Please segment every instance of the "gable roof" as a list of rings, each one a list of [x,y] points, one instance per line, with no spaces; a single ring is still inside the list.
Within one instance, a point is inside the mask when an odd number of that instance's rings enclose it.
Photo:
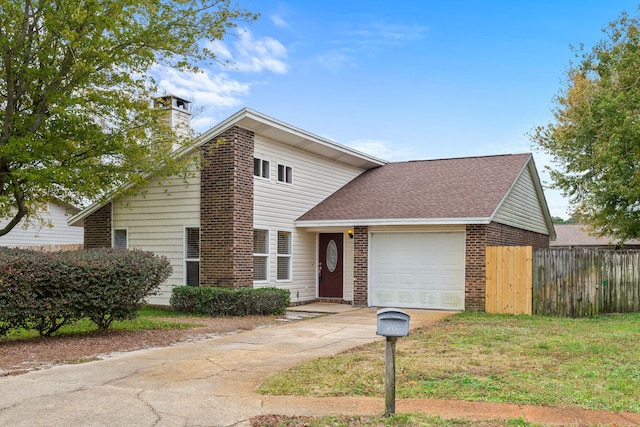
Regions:
[[[346,226],[353,225],[466,224],[489,224],[521,174],[533,164],[532,154],[519,154],[418,161],[394,162],[365,172],[296,220],[296,226],[308,227],[334,225]],[[552,223],[536,173],[535,185],[544,205],[542,209]],[[554,235],[552,227],[549,234]]]
[[[330,140],[292,126],[251,109],[244,108],[194,139],[193,143],[175,152],[176,157],[185,156],[193,152],[198,148],[232,127],[237,126],[254,132],[257,136],[287,144],[317,154],[335,161],[358,167],[362,169],[367,169],[386,164],[386,161],[364,153]],[[113,199],[113,197],[107,197],[106,199],[93,203],[68,220],[69,225],[76,225]],[[125,190],[131,188],[131,184],[124,186]]]
[[[365,169],[379,166],[388,163],[386,161],[364,153],[354,149],[295,127],[248,108],[244,108],[218,124],[195,139],[194,144],[183,150],[189,152],[202,145],[231,127],[237,126],[249,130],[262,137],[290,145],[322,156],[330,159]]]
[[[610,247],[614,248],[618,246],[619,240],[614,238],[605,236],[601,237],[590,235],[588,226],[584,224],[556,224],[555,227],[557,234],[556,242],[550,243],[550,247]],[[624,242],[623,246],[636,246],[640,245],[640,240],[633,239]]]

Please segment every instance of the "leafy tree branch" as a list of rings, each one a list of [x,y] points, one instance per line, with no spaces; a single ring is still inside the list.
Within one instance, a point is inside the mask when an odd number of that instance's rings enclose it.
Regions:
[[[589,225],[596,234],[612,236],[622,240],[640,237],[640,18],[623,13],[618,19],[612,22],[603,30],[605,37],[589,51],[581,47],[576,50],[578,61],[569,67],[566,85],[556,97],[553,121],[532,131],[529,136],[533,143],[552,156],[554,164],[550,174],[554,187],[560,189],[570,200],[573,217]]]
[[[257,19],[256,15],[226,0],[0,0],[0,76],[0,217],[10,221],[0,230],[0,236],[6,234],[24,218],[37,217],[37,207],[54,199],[73,204],[102,197],[128,182],[142,182],[149,173],[180,174],[186,166],[171,154],[174,144],[181,141],[165,123],[150,101],[158,92],[148,72],[158,65],[196,72],[203,65],[218,61],[214,52],[206,47],[208,41],[220,40],[235,30],[239,22],[250,22]]]

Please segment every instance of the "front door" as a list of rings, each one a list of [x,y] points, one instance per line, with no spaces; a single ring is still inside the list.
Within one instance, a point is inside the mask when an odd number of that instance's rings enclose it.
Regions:
[[[319,281],[319,298],[343,298],[343,234],[339,233],[321,233],[319,236],[319,263],[318,267]]]

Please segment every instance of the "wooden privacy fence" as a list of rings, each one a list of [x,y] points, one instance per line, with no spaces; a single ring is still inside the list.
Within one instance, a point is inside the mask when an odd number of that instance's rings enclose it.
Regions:
[[[626,312],[640,312],[640,251],[636,250],[617,251],[592,249],[541,249],[532,251],[531,247],[487,247],[486,256],[486,301],[485,310],[490,313],[539,314],[579,317],[603,313]]]
[[[485,310],[490,313],[532,314],[532,247],[511,246],[503,247],[486,247],[486,289]]]
[[[599,313],[640,312],[640,250],[624,250],[620,251],[589,249],[547,249],[533,251],[533,313],[538,314],[545,314],[571,316],[589,316]]]

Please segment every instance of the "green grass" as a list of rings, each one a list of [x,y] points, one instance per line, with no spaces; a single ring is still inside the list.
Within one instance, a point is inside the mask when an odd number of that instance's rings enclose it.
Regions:
[[[188,323],[175,321],[169,321],[163,318],[179,317],[185,315],[166,308],[150,306],[144,306],[139,313],[139,316],[135,319],[123,321],[114,321],[109,330],[118,330],[135,331],[155,329],[184,329],[202,325],[192,323]],[[96,332],[98,331],[97,326],[88,319],[81,319],[73,323],[63,326],[60,330],[53,334],[55,336],[76,336]],[[5,341],[35,338],[39,336],[38,332],[34,330],[19,329],[19,330],[10,331],[6,336],[0,338],[0,342]],[[189,315],[189,317],[198,317],[200,316]]]
[[[273,418],[269,418],[270,422],[260,423],[261,416],[253,420],[251,425],[274,427],[298,427],[302,426],[307,427],[411,427],[415,426],[436,427],[444,427],[455,426],[464,427],[468,426],[481,427],[531,427],[542,426],[542,424],[532,423],[528,423],[522,419],[474,421],[458,419],[444,419],[440,417],[432,417],[424,415],[414,414],[397,414],[389,416],[328,416],[315,418],[309,417],[282,417],[274,422]]]
[[[398,340],[396,356],[396,398],[426,398],[497,402],[563,407],[575,407],[604,410],[640,412],[640,322],[640,314],[619,314],[582,319],[461,313]],[[382,338],[377,342],[347,353],[308,362],[283,373],[266,378],[260,388],[261,393],[321,396],[384,396],[384,342]]]

